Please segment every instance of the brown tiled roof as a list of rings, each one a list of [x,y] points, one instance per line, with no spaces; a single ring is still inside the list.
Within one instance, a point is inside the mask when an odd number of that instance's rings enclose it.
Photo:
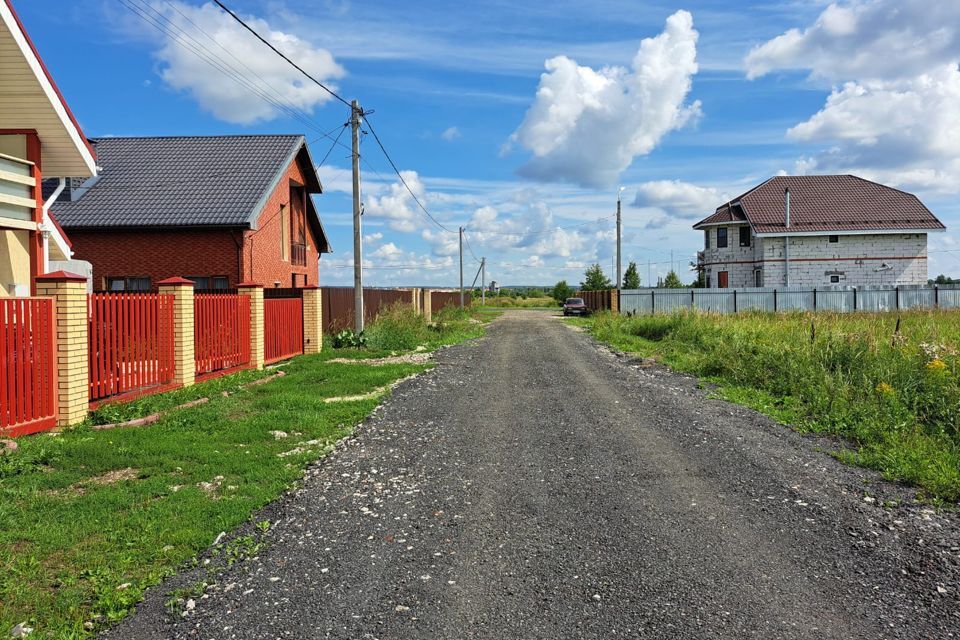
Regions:
[[[785,221],[784,190],[789,187],[791,199],[791,232],[869,231],[880,230],[944,230],[945,226],[914,195],[851,175],[825,175],[821,176],[778,176],[770,179],[733,200],[735,209],[738,203],[757,234],[782,233],[786,230]],[[716,213],[700,222],[695,227],[715,220],[730,203],[718,207]]]
[[[730,203],[726,203],[718,207],[715,213],[694,225],[695,228],[704,225],[728,222],[730,223],[746,221],[746,219],[741,208]]]

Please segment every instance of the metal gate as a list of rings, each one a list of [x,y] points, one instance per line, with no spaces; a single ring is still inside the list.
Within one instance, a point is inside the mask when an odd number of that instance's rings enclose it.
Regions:
[[[55,345],[56,331],[53,300],[44,298],[0,298],[0,435],[7,436],[24,435],[53,428],[57,417]]]
[[[298,297],[294,298],[264,298],[264,336],[265,362],[268,364],[289,358],[303,353],[303,311],[302,298]]]

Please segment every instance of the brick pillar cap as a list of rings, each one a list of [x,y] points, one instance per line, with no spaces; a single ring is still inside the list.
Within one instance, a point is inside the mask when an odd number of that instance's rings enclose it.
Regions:
[[[306,285],[302,287],[299,288],[306,290],[317,290],[321,288],[319,285]]]
[[[34,279],[37,281],[48,282],[86,282],[88,277],[81,275],[61,270],[58,271],[38,276]]]
[[[195,286],[195,282],[181,277],[173,277],[157,282],[158,286],[188,286],[192,287]]]
[[[257,283],[247,282],[237,283],[237,288],[263,288],[264,285]]]

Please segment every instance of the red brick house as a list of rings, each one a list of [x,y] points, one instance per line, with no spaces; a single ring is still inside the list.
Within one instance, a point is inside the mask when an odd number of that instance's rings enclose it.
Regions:
[[[198,289],[229,289],[244,281],[260,283],[267,287],[299,287],[318,284],[320,255],[331,249],[311,196],[323,191],[303,135],[253,135],[245,136],[106,138],[93,140],[100,168],[99,176],[85,180],[72,180],[54,207],[54,213],[71,238],[76,258],[92,262],[94,288],[108,290],[147,290],[155,288],[158,281],[175,275],[195,280]]]

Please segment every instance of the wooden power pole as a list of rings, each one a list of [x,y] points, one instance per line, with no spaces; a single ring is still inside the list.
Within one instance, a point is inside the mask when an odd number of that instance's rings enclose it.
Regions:
[[[362,233],[360,183],[360,165],[359,144],[360,122],[362,111],[357,101],[353,100],[351,104],[352,154],[353,237],[354,253],[354,296],[355,318],[355,330],[358,334],[364,330],[364,312],[362,262]]]

